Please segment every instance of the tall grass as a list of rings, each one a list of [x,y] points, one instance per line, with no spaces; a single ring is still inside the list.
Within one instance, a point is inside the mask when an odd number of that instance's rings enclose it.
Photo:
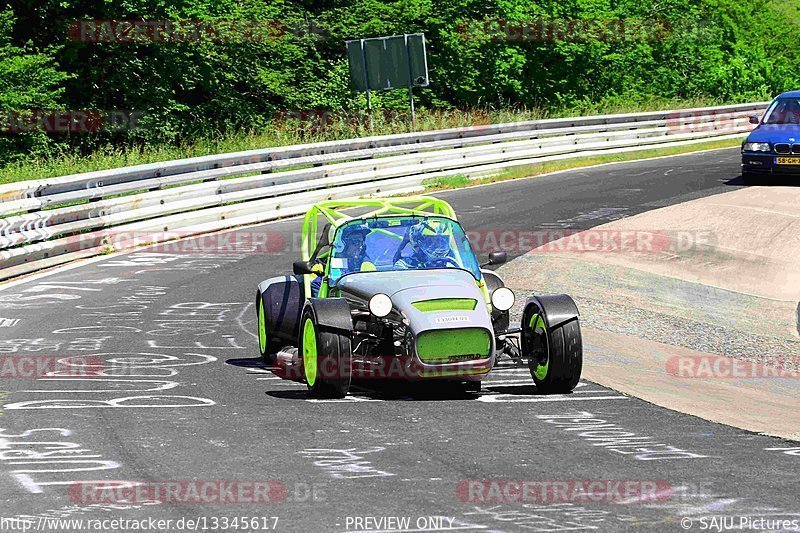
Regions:
[[[719,105],[719,101],[701,98],[689,100],[654,99],[633,103],[624,98],[606,100],[600,103],[587,103],[574,108],[551,111],[534,109],[418,110],[413,127],[408,112],[387,112],[376,110],[369,116],[364,113],[327,113],[311,116],[294,116],[290,114],[274,120],[268,127],[258,131],[244,131],[198,139],[178,145],[134,146],[103,146],[89,155],[70,153],[48,158],[32,158],[10,164],[0,169],[0,183],[46,178],[113,168],[214,154],[376,135],[382,135],[529,120],[597,114],[621,113]]]

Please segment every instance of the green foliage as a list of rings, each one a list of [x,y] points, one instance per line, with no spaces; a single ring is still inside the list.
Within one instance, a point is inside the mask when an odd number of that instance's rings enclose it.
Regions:
[[[416,91],[421,109],[479,110],[478,114],[508,109],[537,115],[594,112],[685,100],[723,102],[767,99],[782,91],[800,87],[800,62],[798,0],[272,0],[123,0],[118,2],[83,0],[20,0],[0,13],[0,111],[32,109],[136,110],[143,115],[136,129],[65,135],[36,133],[0,137],[0,165],[28,158],[65,157],[212,144],[231,135],[269,139],[277,144],[297,138],[307,140],[318,136],[312,125],[294,124],[287,135],[285,116],[297,111],[326,110],[341,113],[328,137],[364,132],[364,123],[351,124],[348,117],[365,109],[365,97],[350,90],[343,40],[403,33],[426,32],[432,86]],[[82,42],[70,37],[70,24],[85,19],[201,21],[213,29],[221,38],[162,42]],[[408,94],[403,90],[373,94],[374,108],[406,111]],[[562,29],[573,23],[577,28],[557,37],[539,37],[535,25],[542,22]],[[242,21],[258,22],[249,36],[241,37]],[[380,131],[406,128],[404,120],[395,125],[381,124]]]
[[[15,110],[57,108],[65,92],[64,83],[68,77],[58,70],[52,54],[58,50],[47,46],[42,47],[41,51],[36,51],[28,42],[19,47],[13,43],[12,32],[15,20],[13,12],[9,9],[0,12],[0,129],[5,130],[13,129],[16,121],[10,113]],[[42,132],[26,132],[18,134],[0,136],[0,160],[19,159],[24,153],[37,155],[49,153],[52,149],[54,143]]]

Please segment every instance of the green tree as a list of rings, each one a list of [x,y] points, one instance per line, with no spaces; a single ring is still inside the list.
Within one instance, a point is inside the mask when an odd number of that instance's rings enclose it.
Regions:
[[[51,49],[44,52],[35,52],[31,50],[30,43],[20,46],[13,45],[12,36],[15,19],[13,12],[9,9],[0,12],[0,122],[0,127],[7,133],[0,137],[0,161],[5,162],[32,152],[37,155],[45,156],[54,149],[54,145],[44,132],[36,131],[21,133],[16,130],[15,114],[21,111],[42,109],[49,110],[59,108],[62,103],[65,90],[64,83],[68,76],[59,70],[53,55],[58,49]]]

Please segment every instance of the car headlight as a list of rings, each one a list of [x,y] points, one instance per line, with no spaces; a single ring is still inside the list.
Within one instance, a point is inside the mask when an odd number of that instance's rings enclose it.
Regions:
[[[514,293],[506,287],[500,287],[492,292],[491,297],[492,304],[495,309],[502,311],[507,311],[514,305],[515,299]]]
[[[368,304],[369,310],[375,317],[385,317],[392,311],[392,303],[390,297],[385,294],[380,293],[375,295],[370,299]]]
[[[744,151],[763,152],[770,152],[771,148],[769,143],[757,142],[753,143],[744,143],[742,150]]]

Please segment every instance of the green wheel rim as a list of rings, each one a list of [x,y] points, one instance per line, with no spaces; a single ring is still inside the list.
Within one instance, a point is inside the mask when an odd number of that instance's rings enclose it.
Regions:
[[[259,306],[257,316],[258,314],[258,330],[259,344],[261,352],[265,353],[267,349],[267,332],[263,307],[263,303],[259,301]]]
[[[546,326],[541,314],[535,313],[531,318],[530,324],[529,324],[532,329],[534,334],[538,335],[542,335],[546,338]],[[547,377],[549,366],[549,353],[547,353],[547,358],[545,364],[543,365],[536,363],[536,367],[534,369],[534,375],[538,380],[543,380]],[[547,344],[546,348],[549,352],[549,347]]]
[[[307,318],[304,324],[303,333],[303,362],[306,381],[310,387],[314,387],[317,377],[317,351],[315,331],[314,325],[311,319]]]

